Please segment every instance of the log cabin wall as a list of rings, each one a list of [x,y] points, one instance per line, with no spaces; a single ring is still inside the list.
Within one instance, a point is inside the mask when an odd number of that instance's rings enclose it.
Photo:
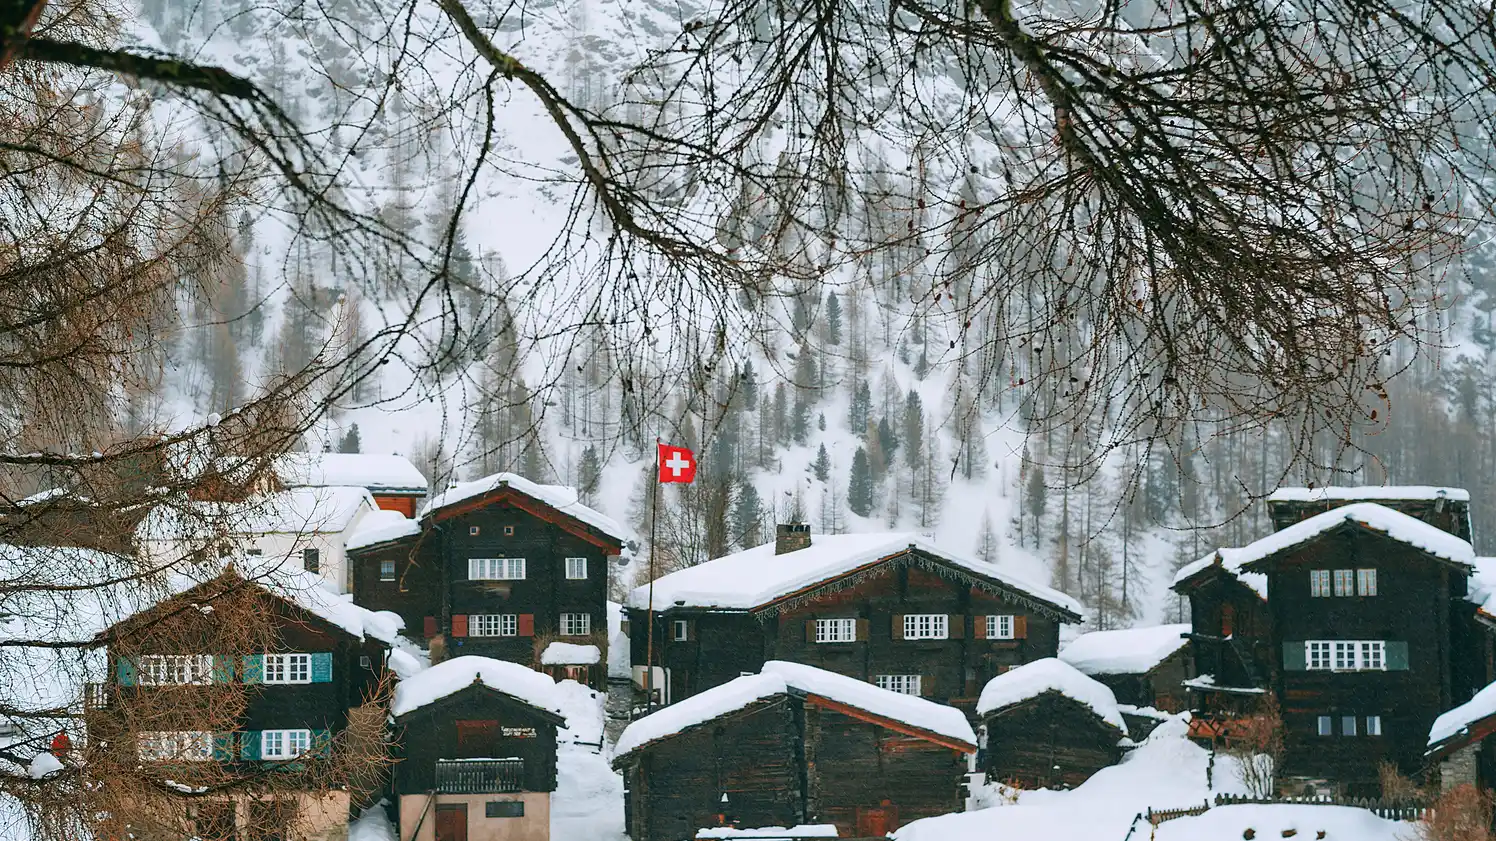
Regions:
[[[442,759],[501,758],[517,757],[523,760],[522,791],[553,792],[557,784],[557,729],[554,717],[484,686],[472,686],[404,715],[396,722],[395,735],[399,760],[395,774],[396,794],[420,794],[436,788],[436,763]]]
[[[723,612],[677,609],[655,614],[655,663],[668,670],[672,701],[677,701],[727,682],[745,673],[756,674],[772,653],[775,628],[760,621],[747,612]],[[647,611],[629,609],[631,659],[633,665],[644,666],[648,655]]]
[[[1367,500],[1415,518],[1467,541],[1471,541],[1471,526],[1468,501],[1441,499],[1373,499]],[[1330,510],[1350,504],[1356,500],[1348,498],[1333,500],[1307,501],[1268,501],[1268,511],[1275,531]]]
[[[1267,562],[1275,643],[1282,666],[1276,685],[1285,725],[1286,752],[1282,776],[1336,781],[1357,797],[1379,793],[1377,761],[1388,758],[1409,774],[1418,772],[1430,725],[1452,702],[1451,603],[1464,595],[1465,575],[1403,543],[1352,525],[1323,534],[1312,542]],[[1385,641],[1387,669],[1348,672],[1306,669],[1305,640]],[[1354,570],[1376,568],[1377,596],[1311,596],[1310,570]],[[1367,716],[1380,716],[1381,735],[1367,735]],[[1328,715],[1332,733],[1320,736],[1319,720]]]
[[[1116,728],[1108,725],[1087,707],[1056,692],[1048,692],[1021,703],[999,710],[982,720],[988,734],[981,767],[989,781],[1016,784],[1019,788],[1056,787],[1074,788],[1084,782],[1097,771],[1121,761],[1122,749],[1117,745],[1123,734]]]
[[[1272,616],[1267,603],[1252,589],[1228,572],[1213,570],[1199,573],[1185,589],[1190,602],[1192,629],[1190,651],[1194,675],[1212,675],[1219,686],[1267,688],[1276,669],[1277,655],[1273,647]],[[1197,712],[1233,714],[1255,705],[1255,697],[1218,693],[1196,694],[1190,703]]]
[[[801,703],[782,695],[748,707],[740,713],[714,720],[643,748],[624,758],[624,769],[628,790],[628,831],[633,841],[677,841],[693,838],[699,828],[717,825],[717,817],[725,808],[728,820],[736,819],[744,826],[793,826],[806,822],[799,736]],[[724,808],[720,798],[725,791],[730,797]]]
[[[359,605],[375,611],[391,611],[401,616],[405,623],[404,635],[419,642],[425,642],[426,616],[433,619],[441,613],[441,583],[440,556],[434,541],[416,535],[394,541],[348,550],[348,562],[352,571],[354,599]],[[386,561],[394,564],[394,579],[387,579],[382,570]]]

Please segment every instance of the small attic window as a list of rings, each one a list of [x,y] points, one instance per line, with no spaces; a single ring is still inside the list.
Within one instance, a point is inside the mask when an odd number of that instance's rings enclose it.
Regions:
[[[469,536],[478,536],[481,530],[479,526],[474,525],[469,527]]]
[[[504,536],[513,536],[515,532],[515,527],[511,525],[505,525],[504,528]]]

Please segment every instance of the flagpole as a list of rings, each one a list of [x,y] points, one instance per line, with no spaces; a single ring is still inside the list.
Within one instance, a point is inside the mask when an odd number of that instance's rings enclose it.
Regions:
[[[656,437],[656,474],[652,483],[648,573],[649,577],[648,590],[646,676],[645,674],[646,710],[653,707],[654,631],[654,607],[655,555],[655,541],[660,478],[659,473],[660,439]]]

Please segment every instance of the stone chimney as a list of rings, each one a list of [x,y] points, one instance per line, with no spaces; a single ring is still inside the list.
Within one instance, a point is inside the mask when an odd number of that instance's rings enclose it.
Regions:
[[[776,528],[775,549],[775,554],[780,555],[809,547],[811,543],[811,537],[808,524],[802,523],[790,523],[788,524],[777,524]]]

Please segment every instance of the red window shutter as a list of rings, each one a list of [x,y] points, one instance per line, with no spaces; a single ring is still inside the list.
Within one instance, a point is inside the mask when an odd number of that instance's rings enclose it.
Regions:
[[[523,637],[534,637],[534,614],[520,614],[518,617],[518,636]]]
[[[464,614],[454,614],[452,617],[452,637],[466,637],[468,634],[468,616]]]
[[[1221,617],[1221,636],[1231,636],[1233,632],[1234,618],[1234,606],[1228,603],[1222,606]]]
[[[973,618],[973,638],[977,640],[983,640],[987,639],[987,616],[977,616]]]
[[[920,695],[924,697],[932,697],[934,694],[934,688],[935,680],[934,675],[922,675],[920,683]]]
[[[856,641],[868,641],[870,633],[869,620],[865,618],[858,618],[856,621]]]
[[[963,639],[965,634],[965,615],[948,615],[949,638],[954,639]]]
[[[423,622],[423,627],[424,635],[427,639],[437,636],[438,630],[436,617],[432,616],[425,616]]]
[[[1027,635],[1027,617],[1024,615],[1018,615],[1014,617],[1014,639],[1026,639]]]
[[[813,644],[816,640],[816,624],[815,620],[807,620],[804,622],[805,642]]]
[[[900,614],[896,614],[892,616],[891,637],[895,640],[904,640],[904,615]]]

